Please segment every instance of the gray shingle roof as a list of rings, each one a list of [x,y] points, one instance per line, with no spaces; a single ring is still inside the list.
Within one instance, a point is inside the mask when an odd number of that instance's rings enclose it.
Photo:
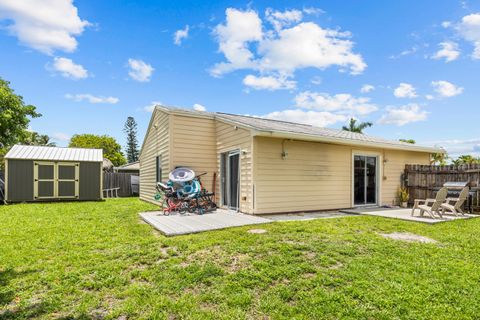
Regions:
[[[102,149],[71,148],[52,147],[42,146],[36,146],[14,145],[5,156],[6,159],[44,160],[53,161],[75,161],[98,162],[103,162],[103,153]]]
[[[399,141],[395,141],[348,131],[315,126],[291,122],[268,119],[257,117],[246,116],[221,113],[217,113],[220,118],[227,119],[248,126],[258,130],[265,131],[283,132],[287,133],[302,134],[340,139],[345,140],[368,142],[377,143],[396,145],[399,146],[412,147],[412,144]]]
[[[130,163],[121,166],[115,167],[115,169],[126,170],[140,170],[140,162],[138,161]]]
[[[380,145],[384,148],[388,148],[417,151],[430,152],[435,153],[444,151],[440,148],[427,147],[378,137],[336,129],[327,128],[310,125],[251,116],[232,114],[217,112],[209,112],[197,111],[190,109],[185,109],[159,106],[167,111],[188,114],[206,116],[223,120],[258,131],[265,132],[288,134],[295,136],[301,135],[315,137],[319,140],[325,139],[334,142],[355,145],[355,144],[370,145],[373,147]]]

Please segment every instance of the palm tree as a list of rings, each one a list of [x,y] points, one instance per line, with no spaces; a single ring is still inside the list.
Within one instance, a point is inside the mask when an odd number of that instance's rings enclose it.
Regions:
[[[448,155],[445,153],[434,153],[436,154],[432,154],[431,157],[430,163],[432,164],[445,165],[447,164]]]
[[[357,120],[351,117],[348,127],[343,125],[342,130],[347,131],[359,133],[363,133],[363,130],[367,128],[368,127],[370,127],[374,124],[370,122],[360,122],[357,126]]]
[[[413,139],[399,139],[400,142],[403,142],[411,144],[416,144],[416,141]]]
[[[42,135],[36,132],[30,132],[26,139],[25,138],[24,144],[28,145],[45,146],[56,146],[56,143],[51,141],[49,136],[47,135]]]
[[[457,159],[453,161],[453,164],[457,165],[470,164],[476,164],[480,163],[480,159],[478,158],[476,158],[470,155],[462,155],[457,158]]]

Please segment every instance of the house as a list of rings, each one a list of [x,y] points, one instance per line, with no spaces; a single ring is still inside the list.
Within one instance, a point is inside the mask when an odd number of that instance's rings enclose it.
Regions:
[[[114,167],[113,170],[114,172],[123,173],[128,173],[136,175],[139,175],[140,168],[140,164],[139,161],[135,161],[137,162],[132,162],[118,167]]]
[[[68,148],[37,146],[14,145],[5,156],[5,201],[10,202],[29,202],[63,200],[102,200],[102,173],[103,151],[99,149]]]
[[[169,171],[177,167],[185,166],[194,169],[197,174],[207,172],[202,178],[205,188],[216,191],[218,205],[252,214],[338,209],[369,205],[397,204],[397,190],[401,184],[401,178],[406,164],[429,164],[431,153],[444,153],[443,149],[426,147],[374,137],[362,134],[295,123],[233,114],[204,112],[157,106],[153,112],[140,155],[140,199],[158,204],[154,199],[156,181],[167,181]],[[217,181],[213,187],[214,173]]]

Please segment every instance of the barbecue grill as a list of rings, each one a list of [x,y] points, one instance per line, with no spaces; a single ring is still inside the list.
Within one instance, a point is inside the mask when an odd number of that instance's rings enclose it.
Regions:
[[[464,187],[468,186],[469,188],[469,195],[465,204],[464,205],[465,210],[470,213],[472,213],[473,200],[476,195],[477,191],[478,188],[470,188],[470,184],[469,181],[451,181],[443,184],[443,187],[445,187],[448,189],[448,193],[447,197],[452,198],[458,198],[461,191]],[[440,189],[439,187],[438,190]]]

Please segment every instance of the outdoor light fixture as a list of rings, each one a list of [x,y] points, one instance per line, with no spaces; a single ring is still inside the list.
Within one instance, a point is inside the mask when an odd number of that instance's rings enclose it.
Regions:
[[[286,149],[286,146],[285,145],[287,141],[293,141],[290,139],[284,139],[282,142],[282,151],[281,156],[283,160],[286,160],[287,156],[288,158],[288,153]]]

